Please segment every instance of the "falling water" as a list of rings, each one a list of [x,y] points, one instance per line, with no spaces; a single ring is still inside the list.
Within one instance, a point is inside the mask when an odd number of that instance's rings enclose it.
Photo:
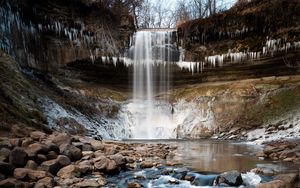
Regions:
[[[164,101],[159,101],[155,100],[155,96],[160,93],[166,93],[170,88],[170,72],[171,64],[170,59],[172,54],[171,50],[172,32],[168,31],[138,31],[135,35],[135,42],[131,49],[132,54],[133,74],[133,102],[130,106],[130,110],[133,114],[134,124],[132,127],[132,138],[137,138],[150,139],[171,137],[165,134],[172,134],[172,130],[166,130],[169,129],[173,129],[171,119],[172,119],[171,108],[168,97],[164,97]]]

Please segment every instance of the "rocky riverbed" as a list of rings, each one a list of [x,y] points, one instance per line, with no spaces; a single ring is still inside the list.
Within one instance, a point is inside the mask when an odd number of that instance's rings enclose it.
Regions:
[[[61,133],[55,132],[49,135],[39,131],[33,131],[27,137],[17,138],[0,137],[0,187],[79,187],[182,187],[205,186],[250,186],[259,185],[259,187],[268,187],[270,181],[276,185],[287,184],[293,185],[298,179],[298,174],[294,173],[276,176],[273,181],[271,176],[264,175],[259,169],[255,169],[251,172],[243,174],[237,171],[233,171],[225,172],[220,174],[216,173],[202,174],[188,169],[173,157],[177,151],[177,147],[171,144],[122,142],[106,141],[96,140],[88,137],[69,135],[65,133]]]

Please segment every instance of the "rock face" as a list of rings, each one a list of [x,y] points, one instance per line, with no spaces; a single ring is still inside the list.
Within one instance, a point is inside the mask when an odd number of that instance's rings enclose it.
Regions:
[[[0,7],[1,23],[0,31],[2,35],[0,42],[0,48],[12,56],[23,66],[34,68],[43,71],[53,71],[71,62],[82,59],[88,59],[95,60],[95,58],[102,56],[119,56],[128,40],[129,37],[134,29],[133,20],[129,13],[113,9],[115,5],[108,6],[98,1],[73,0],[63,1],[53,1],[33,2],[29,0],[23,1],[6,1],[1,1]]]

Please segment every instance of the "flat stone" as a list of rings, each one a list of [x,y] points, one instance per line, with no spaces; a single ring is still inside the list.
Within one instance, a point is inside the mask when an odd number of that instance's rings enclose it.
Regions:
[[[75,165],[67,165],[69,166],[64,167],[58,171],[57,176],[64,179],[75,177],[77,174],[77,170]]]
[[[13,165],[17,167],[23,167],[26,165],[28,158],[27,160],[28,156],[26,152],[25,152],[23,148],[19,147],[15,147],[10,153],[9,158],[9,162]]]
[[[35,181],[46,177],[47,175],[48,174],[44,171],[36,170],[30,170],[29,172],[28,170],[28,175],[30,179]]]
[[[96,180],[92,180],[87,179],[83,180],[83,181],[76,184],[75,185],[75,186],[80,187],[99,187],[99,185],[97,181]]]

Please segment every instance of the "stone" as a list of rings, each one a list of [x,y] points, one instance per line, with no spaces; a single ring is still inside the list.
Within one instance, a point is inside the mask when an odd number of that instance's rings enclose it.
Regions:
[[[100,157],[96,159],[95,160],[94,166],[97,170],[102,171],[106,170],[109,162],[109,158],[108,160],[107,158],[103,156],[101,157]]]
[[[28,160],[26,166],[24,167],[32,170],[36,170],[38,168],[38,164],[34,161],[32,160]]]
[[[4,162],[8,160],[11,150],[7,148],[2,148],[1,147],[0,152],[1,161]]]
[[[14,178],[18,179],[21,180],[19,179],[24,179],[27,175],[30,170],[31,169],[23,168],[16,168],[14,171]]]
[[[88,188],[93,187],[99,187],[99,185],[97,181],[96,180],[92,180],[87,179],[83,180],[83,181],[76,184],[75,183],[75,187],[90,187]]]
[[[0,162],[0,172],[1,174],[9,176],[13,174],[15,167],[14,169],[13,165],[10,164],[5,162]]]
[[[93,150],[92,146],[88,144],[84,144],[82,147],[82,151],[93,151]]]
[[[40,167],[41,169],[50,173],[53,175],[57,175],[55,174],[60,170],[61,166],[57,160],[55,159],[53,160],[51,160],[43,162]]]
[[[92,140],[91,143],[91,147],[92,147],[94,151],[100,150],[104,150],[105,149],[104,144],[100,141],[96,140]]]
[[[9,139],[9,141],[12,146],[13,147],[17,147],[21,146],[22,142],[21,139],[17,138],[11,138],[13,139]]]
[[[288,187],[294,187],[295,184],[298,178],[298,174],[296,173],[288,173],[284,174],[280,174],[275,176],[274,179],[275,180],[280,180]]]
[[[49,136],[49,138],[52,142],[58,146],[61,146],[63,144],[71,144],[71,137],[65,133],[55,133],[57,134],[53,134]]]
[[[72,145],[82,150],[82,148],[84,144],[80,142],[72,142]]]
[[[142,161],[140,165],[141,168],[151,168],[156,165],[152,162],[150,161]]]
[[[28,159],[28,155],[27,154],[24,150],[23,148],[19,147],[15,147],[10,153],[9,158],[9,162],[13,165],[17,167],[24,167],[26,164]]]
[[[105,178],[99,175],[98,179],[97,180],[97,181],[99,185],[99,186],[103,186],[107,183],[106,182]]]
[[[54,151],[49,151],[47,155],[47,160],[49,160],[56,159],[58,156],[56,152]]]
[[[30,133],[30,137],[34,140],[38,141],[42,138],[45,138],[46,136],[46,134],[40,131],[34,131]]]
[[[283,181],[279,180],[275,180],[265,183],[261,183],[257,185],[256,184],[256,188],[289,188],[287,187],[286,187]]]
[[[221,174],[217,177],[215,183],[216,181],[216,185],[218,185],[218,186],[225,183],[226,184],[230,186],[239,186],[243,184],[243,180],[240,172],[234,170],[234,171],[225,172]]]
[[[83,161],[81,162],[80,162],[77,166],[79,172],[85,174],[85,173],[93,171],[93,166],[90,161]]]
[[[12,147],[11,143],[10,142],[7,138],[2,138],[4,139],[0,138],[0,148],[6,148],[11,149]]]
[[[29,170],[28,172],[28,176],[31,180],[35,181],[46,177],[47,175],[48,174],[44,171],[38,170]]]
[[[121,168],[125,167],[126,163],[126,159],[123,155],[117,154],[115,155],[113,155],[109,156],[110,159],[115,161],[117,165],[118,166],[123,167]]]
[[[19,181],[13,178],[7,178],[7,179],[0,181],[0,187],[3,188],[7,188],[12,187],[10,188],[17,187],[25,187],[23,186],[22,186],[22,182]]]
[[[27,151],[28,156],[33,157],[34,157],[38,154],[47,154],[48,150],[48,147],[47,149],[46,145],[39,143],[32,143],[34,144],[30,144],[26,149],[26,153]]]
[[[64,167],[58,171],[57,176],[64,179],[70,178],[69,179],[76,176],[77,174],[78,176],[77,170],[75,165],[69,165],[65,167]]]
[[[22,147],[28,147],[29,145],[34,143],[34,141],[30,138],[25,138],[22,142]]]
[[[54,187],[54,183],[55,183],[53,178],[51,177],[46,177],[44,178],[43,178],[37,181],[34,187],[35,188],[52,188]]]
[[[39,164],[43,162],[49,160],[46,158],[48,157],[42,154],[37,154],[36,159],[35,161]]]
[[[142,186],[137,182],[130,182],[127,184],[127,188],[141,188]]]
[[[61,154],[65,155],[71,159],[71,161],[76,161],[80,159],[81,159],[82,155],[82,153],[80,149],[72,145],[66,144],[68,145],[62,145],[60,149],[61,150]]]
[[[72,163],[71,162],[70,158],[64,155],[59,155],[56,160],[57,160],[59,164],[63,167],[68,165]]]
[[[199,175],[195,176],[193,181],[192,182],[193,185],[200,186],[213,186],[213,183],[214,181],[217,177],[217,175],[207,175],[197,174]]]
[[[118,167],[115,161],[113,160],[108,160],[108,164],[106,170],[108,172],[112,173],[118,171],[119,171]]]

